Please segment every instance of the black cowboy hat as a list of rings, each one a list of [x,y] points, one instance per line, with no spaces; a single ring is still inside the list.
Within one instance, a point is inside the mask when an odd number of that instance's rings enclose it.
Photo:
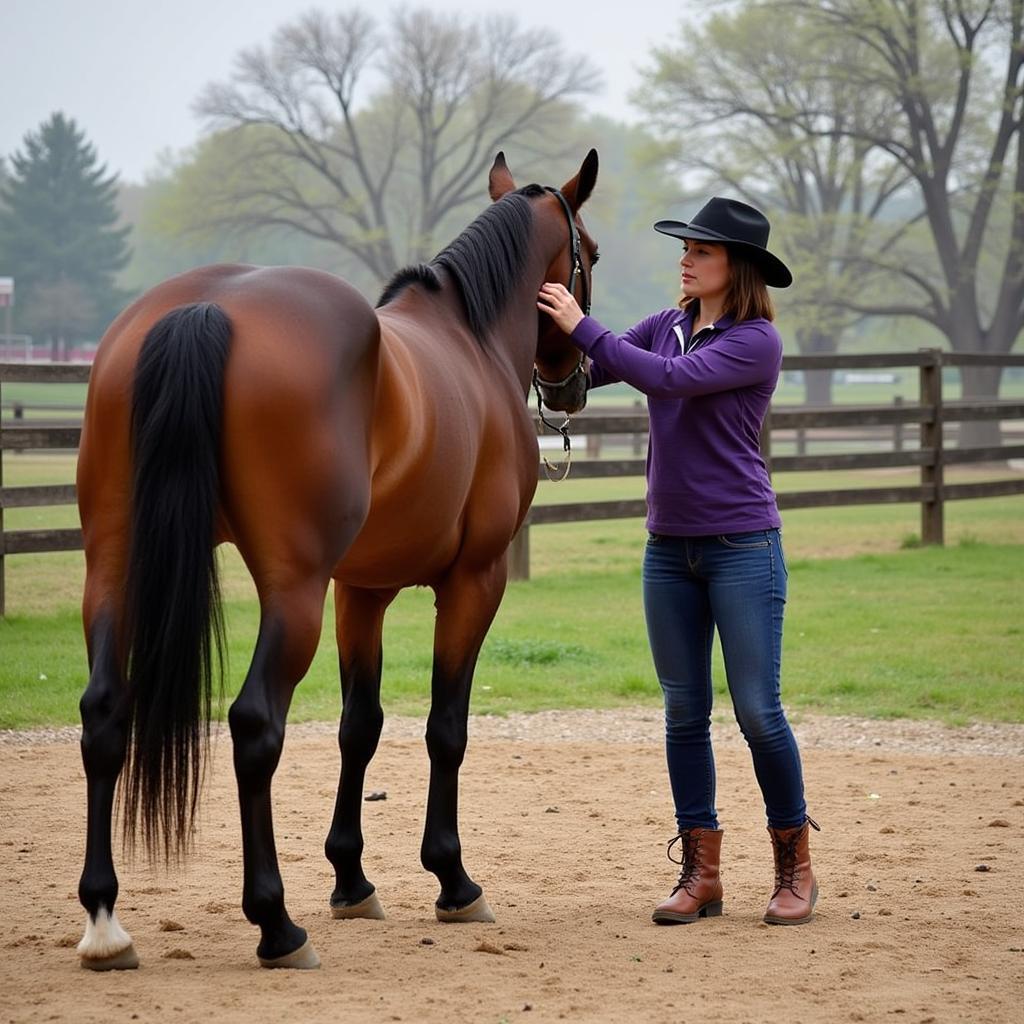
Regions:
[[[767,218],[757,209],[734,199],[714,197],[687,223],[669,220],[658,221],[653,227],[659,232],[682,239],[709,241],[738,248],[760,268],[766,284],[784,289],[792,283],[792,274],[783,262],[766,249],[770,228]]]

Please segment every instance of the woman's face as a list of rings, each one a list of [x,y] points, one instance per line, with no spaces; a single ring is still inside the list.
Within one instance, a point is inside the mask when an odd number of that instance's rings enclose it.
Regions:
[[[682,256],[680,260],[682,293],[688,298],[705,299],[724,296],[728,288],[730,273],[727,250],[724,244],[684,239]]]

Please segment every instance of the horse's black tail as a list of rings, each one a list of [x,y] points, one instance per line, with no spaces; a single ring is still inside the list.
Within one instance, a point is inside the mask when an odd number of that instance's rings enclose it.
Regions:
[[[219,501],[224,374],[231,338],[231,323],[219,306],[207,302],[175,308],[153,326],[144,340],[136,368],[132,405],[133,484],[131,541],[126,581],[125,649],[132,725],[123,795],[125,836],[130,848],[138,831],[151,858],[180,856],[191,845],[208,733],[214,658],[223,670],[223,629],[214,543]]]

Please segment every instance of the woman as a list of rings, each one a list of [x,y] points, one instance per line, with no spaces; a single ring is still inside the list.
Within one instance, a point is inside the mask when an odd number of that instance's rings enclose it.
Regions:
[[[787,577],[776,501],[759,447],[759,434],[781,367],[782,347],[767,286],[788,287],[793,275],[767,248],[769,222],[758,210],[732,199],[712,198],[689,223],[659,220],[654,229],[684,241],[679,307],[652,314],[619,337],[582,312],[565,286],[549,283],[541,288],[538,303],[591,359],[591,387],[623,380],[648,395],[650,437],[647,467],[649,536],[643,564],[643,597],[651,650],[665,701],[667,761],[678,826],[668,854],[679,843],[681,870],[677,885],[652,914],[657,923],[687,923],[723,913],[719,867],[722,836],[715,808],[715,770],[710,735],[712,638],[718,628],[735,715],[750,749],[765,804],[775,863],[775,887],[763,919],[772,924],[803,924],[810,920],[818,891],[809,858],[808,827],[819,828],[806,814],[800,755],[780,702],[780,660]]]

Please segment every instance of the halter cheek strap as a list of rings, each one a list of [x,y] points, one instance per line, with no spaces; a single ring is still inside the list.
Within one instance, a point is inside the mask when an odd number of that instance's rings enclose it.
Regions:
[[[585,315],[589,315],[591,308],[591,293],[590,284],[583,273],[580,236],[571,207],[561,191],[551,185],[544,188],[556,197],[560,203],[566,216],[570,232],[570,241],[572,265],[566,290],[575,297],[577,278],[581,283],[583,292],[581,308]],[[581,354],[578,362],[570,374],[560,381],[548,381],[541,378],[535,367],[533,377],[535,390],[538,385],[553,389],[561,388],[568,384],[576,374],[585,374],[585,355]],[[538,390],[538,403],[540,398]]]
[[[553,382],[542,379],[535,366],[532,381],[537,400],[538,414],[543,424],[561,435],[566,458],[561,468],[553,465],[546,457],[542,457],[546,474],[551,481],[561,481],[567,477],[571,464],[571,444],[568,428],[570,419],[567,413],[561,425],[552,422],[544,414],[540,387],[556,389],[564,387],[578,374],[585,374],[585,357],[582,353],[576,367],[561,381]],[[560,190],[547,185],[545,189],[557,198],[566,216],[570,232],[571,268],[567,289],[574,298],[577,280],[581,283],[583,292],[581,308],[585,315],[589,315],[591,306],[590,285],[583,272],[580,236],[571,207]]]
[[[577,280],[581,281],[583,292],[581,307],[585,315],[589,315],[591,306],[590,286],[583,272],[582,259],[581,240],[573,212],[566,198],[560,190],[551,186],[545,186],[546,190],[553,194],[559,201],[564,211],[569,225],[572,263],[567,289],[574,297]]]

